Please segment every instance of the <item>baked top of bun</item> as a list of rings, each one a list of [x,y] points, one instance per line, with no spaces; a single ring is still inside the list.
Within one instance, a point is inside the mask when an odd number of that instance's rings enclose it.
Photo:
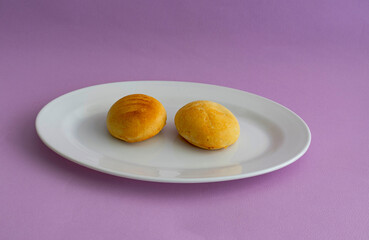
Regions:
[[[175,124],[179,134],[190,143],[198,147],[206,149],[218,149],[225,148],[236,142],[240,134],[240,127],[237,119],[227,108],[220,104],[210,101],[200,100],[202,101],[195,101],[187,104],[178,111],[175,116]]]
[[[162,104],[157,100],[150,96],[142,94],[133,94],[124,97],[115,102],[110,109],[107,115],[107,119],[106,121],[108,130],[112,136],[127,142],[137,142],[145,140],[154,136],[162,130],[166,123],[167,116],[166,111]]]

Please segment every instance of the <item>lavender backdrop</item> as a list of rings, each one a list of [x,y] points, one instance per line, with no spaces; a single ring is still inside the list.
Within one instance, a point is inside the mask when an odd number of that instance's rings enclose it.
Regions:
[[[0,239],[286,239],[369,239],[369,133],[368,129],[369,51],[369,2],[365,0],[279,1],[213,1],[209,0],[189,1],[98,1],[48,0],[20,1],[0,0]],[[81,167],[58,156],[41,143],[34,128],[34,120],[39,110],[53,98],[76,89],[96,84],[119,81],[152,79],[200,82],[227,86],[258,94],[281,103],[298,113],[310,126],[313,137],[311,146],[307,154],[294,164],[273,173],[253,178],[221,183],[203,184],[166,184],[142,182],[110,176]]]

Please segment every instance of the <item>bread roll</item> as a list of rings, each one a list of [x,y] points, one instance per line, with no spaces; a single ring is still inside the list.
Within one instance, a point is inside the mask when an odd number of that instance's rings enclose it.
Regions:
[[[142,94],[132,94],[122,98],[113,104],[107,115],[107,128],[111,135],[127,142],[139,142],[151,138],[160,132],[166,124],[167,115],[165,109],[161,103],[153,97]]]
[[[240,126],[235,116],[226,108],[220,104],[209,101],[195,101],[187,104],[178,111],[175,116],[175,125],[179,134],[190,143],[198,147],[205,149],[218,149],[225,148],[236,142],[240,134]]]

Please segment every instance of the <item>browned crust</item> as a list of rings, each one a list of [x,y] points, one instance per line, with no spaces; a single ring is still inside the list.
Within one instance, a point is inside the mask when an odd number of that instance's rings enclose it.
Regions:
[[[142,94],[133,94],[124,97],[115,102],[110,109],[107,116],[107,128],[111,135],[127,142],[139,142],[151,138],[160,132],[163,128],[165,126],[167,117],[165,109],[159,101],[150,96]]]

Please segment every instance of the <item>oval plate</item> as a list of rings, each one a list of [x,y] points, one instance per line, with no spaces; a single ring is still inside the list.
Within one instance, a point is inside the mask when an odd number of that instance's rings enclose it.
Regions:
[[[239,90],[212,85],[186,82],[154,81],[138,81],[134,82],[120,82],[93,86],[74,91],[57,98],[46,105],[39,113],[36,120],[37,133],[45,144],[55,152],[72,161],[84,166],[109,174],[134,179],[159,182],[186,183],[213,182],[239,179],[264,174],[281,168],[290,164],[302,156],[308,149],[311,138],[310,130],[304,121],[294,113],[283,106],[265,98]],[[195,100],[208,100],[217,102],[225,106],[234,113],[240,123],[241,133],[237,142],[226,149],[210,151],[197,148],[189,144],[179,136],[174,125],[174,115],[183,105]],[[114,138],[107,131],[105,122],[107,113],[112,104],[123,96],[135,93],[141,93],[149,95],[159,100],[166,109],[168,117],[167,123],[163,130],[153,138],[137,143],[127,143]]]

